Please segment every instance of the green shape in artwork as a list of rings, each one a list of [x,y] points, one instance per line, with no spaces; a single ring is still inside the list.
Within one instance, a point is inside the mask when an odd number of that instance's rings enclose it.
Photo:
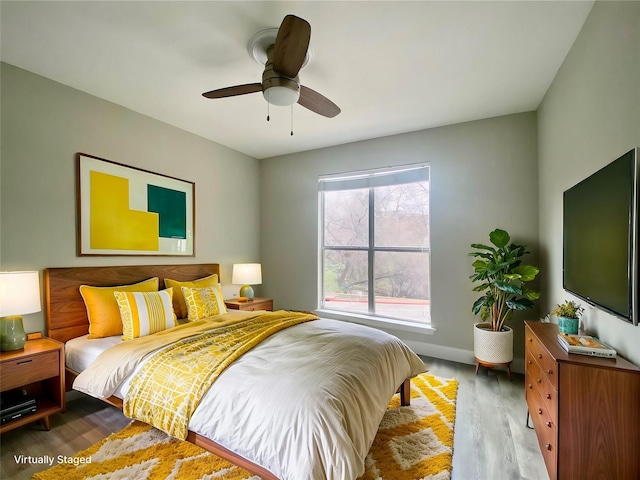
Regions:
[[[159,236],[165,238],[186,239],[187,228],[186,221],[186,192],[179,191],[153,185],[147,185],[147,193],[148,211],[158,213],[159,217]]]

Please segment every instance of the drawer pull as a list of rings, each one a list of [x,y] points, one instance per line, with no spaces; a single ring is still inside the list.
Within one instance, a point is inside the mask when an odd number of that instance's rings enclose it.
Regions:
[[[528,384],[528,388],[531,389],[532,389],[532,384]]]
[[[551,444],[547,443],[546,445],[545,443],[545,448],[549,451],[551,451]]]
[[[32,362],[32,359],[26,359],[28,360],[18,361],[16,364],[18,365],[30,363]]]
[[[541,359],[542,359],[542,354],[540,353],[538,353],[538,358]]]
[[[532,338],[530,336],[528,339],[529,342],[532,342]]]
[[[547,422],[547,425],[550,429],[552,426],[552,422]]]
[[[539,377],[537,380],[537,383],[541,384],[539,383],[541,383],[541,379]]]
[[[554,371],[550,369],[548,370],[547,371],[548,374],[552,374],[553,372]]]
[[[527,362],[530,366],[532,363],[532,361],[528,360],[528,362]]]
[[[547,393],[549,394],[546,394],[546,398],[549,399],[551,399],[551,394]]]
[[[541,408],[539,408],[538,411],[539,414],[542,414],[543,412]]]

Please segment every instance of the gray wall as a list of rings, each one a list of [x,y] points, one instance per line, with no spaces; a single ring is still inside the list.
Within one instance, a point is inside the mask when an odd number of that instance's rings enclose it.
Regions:
[[[408,340],[419,353],[464,361],[473,361],[473,323],[479,320],[471,314],[471,306],[477,296],[471,290],[472,259],[468,255],[471,243],[488,242],[488,232],[497,227],[505,228],[519,242],[527,244],[534,253],[529,260],[537,263],[537,152],[536,113],[523,113],[349,144],[263,160],[261,164],[261,253],[266,295],[274,298],[276,308],[313,309],[318,308],[318,202],[317,183],[319,175],[428,161],[431,166],[432,322],[437,331],[432,335],[393,331],[400,337]],[[516,356],[522,357],[522,317],[510,323],[516,330],[515,344]],[[530,311],[527,318],[537,318],[537,312]]]
[[[562,289],[562,192],[585,178],[633,147],[640,146],[640,2],[596,2],[580,34],[540,106],[538,116],[540,242],[542,246],[543,286],[543,307],[547,312],[556,304],[568,299],[580,301]],[[583,319],[585,329],[613,345],[619,352],[636,364],[640,364],[640,326],[635,327],[588,305]]]
[[[42,270],[49,267],[127,264],[220,263],[223,283],[230,283],[232,262],[259,261],[259,161],[210,141],[111,103],[9,65],[1,63],[1,123],[0,209],[0,269],[5,270]],[[75,155],[78,151],[196,183],[196,257],[77,257],[76,252],[76,179]],[[45,330],[44,314],[25,315],[25,330],[30,331]]]

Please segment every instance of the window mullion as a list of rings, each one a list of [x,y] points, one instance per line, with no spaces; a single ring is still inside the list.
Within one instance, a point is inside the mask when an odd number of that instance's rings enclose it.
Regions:
[[[369,239],[368,246],[368,310],[370,314],[375,314],[374,264],[375,260],[374,250],[375,244],[374,237],[375,239],[375,230],[374,226],[375,220],[375,198],[374,187],[369,188],[369,209],[368,216],[369,222],[368,235]]]

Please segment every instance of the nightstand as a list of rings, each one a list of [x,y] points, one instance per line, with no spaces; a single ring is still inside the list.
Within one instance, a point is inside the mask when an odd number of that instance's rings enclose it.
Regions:
[[[0,351],[0,391],[4,392],[8,390],[17,389],[26,390],[28,395],[36,398],[36,412],[6,423],[0,426],[0,434],[38,420],[42,420],[46,430],[50,429],[49,415],[65,411],[64,344],[55,340],[47,338],[26,341],[24,349],[16,351]]]
[[[225,300],[225,304],[228,309],[235,310],[249,311],[262,310],[273,311],[273,300],[268,298],[259,298],[257,297],[252,300],[244,302],[239,302],[236,300]]]

